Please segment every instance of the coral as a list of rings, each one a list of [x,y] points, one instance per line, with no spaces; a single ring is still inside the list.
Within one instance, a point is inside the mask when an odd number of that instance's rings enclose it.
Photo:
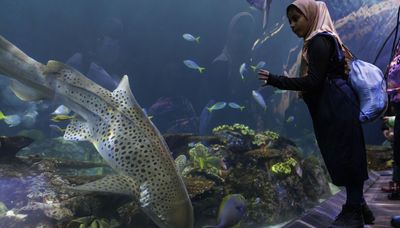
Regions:
[[[202,177],[185,177],[184,180],[185,184],[189,194],[190,198],[192,198],[198,195],[202,194],[207,191],[214,187],[215,183],[215,182],[212,181]]]
[[[241,151],[245,151],[250,149],[253,147],[251,141],[253,140],[255,133],[255,131],[249,128],[249,127],[242,124],[236,124],[232,125],[222,125],[217,127],[213,129],[213,134],[218,137],[220,141],[226,144],[227,148],[232,151],[234,152]]]
[[[255,131],[251,129],[247,126],[242,124],[235,123],[235,124],[231,126],[229,125],[222,125],[218,126],[212,130],[214,134],[217,134],[218,132],[227,131],[234,131],[239,133],[243,135],[255,136]]]
[[[279,134],[272,131],[264,131],[266,132],[258,133],[254,136],[254,138],[252,142],[253,144],[259,146],[268,145],[271,141],[275,141],[276,140],[280,137]]]
[[[292,170],[291,166],[292,167],[295,167],[297,163],[296,159],[290,158],[288,160],[284,162],[280,162],[275,164],[271,167],[272,172],[279,174],[290,174]]]
[[[266,131],[262,134],[264,134],[271,140],[275,140],[279,138],[279,134],[272,131]]]
[[[175,159],[175,163],[178,173],[182,174],[183,172],[183,171],[187,165],[187,159],[185,155],[180,155]]]
[[[208,148],[202,144],[201,143],[197,143],[193,148],[189,150],[189,155],[194,169],[201,171],[203,171],[209,173],[214,173],[218,174],[219,173],[221,157],[219,157],[210,154]]]
[[[246,152],[246,154],[244,155],[249,156],[258,159],[268,159],[272,158],[281,157],[283,153],[281,150],[270,148],[264,147],[262,148],[253,150]]]

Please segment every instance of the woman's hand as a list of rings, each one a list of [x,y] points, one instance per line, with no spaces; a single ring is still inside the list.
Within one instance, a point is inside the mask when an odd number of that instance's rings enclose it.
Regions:
[[[269,71],[261,69],[260,70],[258,73],[259,77],[258,79],[263,81],[264,84],[261,86],[266,86],[267,84],[267,83],[269,76]]]
[[[389,130],[384,130],[383,133],[384,136],[388,141],[393,142],[394,136],[393,129],[391,128],[387,129]]]
[[[395,117],[396,116],[385,116],[384,118],[383,116],[383,121],[386,125],[388,127],[394,127]]]

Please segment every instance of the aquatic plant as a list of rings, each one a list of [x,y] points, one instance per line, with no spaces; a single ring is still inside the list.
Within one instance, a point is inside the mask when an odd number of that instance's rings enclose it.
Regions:
[[[297,163],[296,159],[290,158],[288,160],[284,162],[280,162],[275,164],[271,167],[271,171],[278,174],[284,174],[286,175],[291,173],[292,169],[292,167],[295,167]]]
[[[95,217],[96,216],[87,216],[85,217],[78,218],[73,220],[68,223],[67,228],[110,228],[117,227],[120,225],[114,220],[109,221],[108,219]]]
[[[190,161],[192,162],[193,168],[202,171],[209,173],[216,174],[218,175],[220,167],[220,162],[222,158],[214,155],[209,154],[209,149],[201,143],[196,143],[194,147],[189,150]]]
[[[225,144],[229,150],[234,151],[232,152],[244,151],[248,150],[252,148],[252,143],[250,142],[254,139],[255,131],[249,128],[249,127],[242,124],[237,124],[237,123],[233,125],[220,125],[213,129],[213,134],[219,138],[219,140]]]

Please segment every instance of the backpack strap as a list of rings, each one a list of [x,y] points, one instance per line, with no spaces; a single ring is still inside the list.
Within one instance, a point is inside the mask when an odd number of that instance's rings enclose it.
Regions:
[[[343,51],[339,46],[339,44],[335,36],[329,32],[325,31],[325,32],[318,33],[317,35],[323,35],[321,36],[331,37],[334,41],[336,53],[337,58],[339,62],[340,62],[344,61],[345,57]]]

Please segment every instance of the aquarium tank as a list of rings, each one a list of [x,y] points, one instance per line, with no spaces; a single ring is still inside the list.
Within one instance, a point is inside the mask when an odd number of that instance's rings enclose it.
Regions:
[[[68,0],[0,0],[0,227],[136,227],[162,227],[185,228],[210,226],[227,227],[281,227],[340,191],[333,186],[320,154],[307,108],[297,92],[264,87],[257,74],[262,68],[278,75],[298,77],[299,61],[303,41],[292,33],[286,14],[286,8],[292,0],[189,0],[151,1],[125,0]],[[397,11],[398,0],[324,0],[342,40],[358,58],[374,63],[384,71],[391,55]],[[363,125],[366,144],[381,145],[384,140],[381,130],[382,120]]]

